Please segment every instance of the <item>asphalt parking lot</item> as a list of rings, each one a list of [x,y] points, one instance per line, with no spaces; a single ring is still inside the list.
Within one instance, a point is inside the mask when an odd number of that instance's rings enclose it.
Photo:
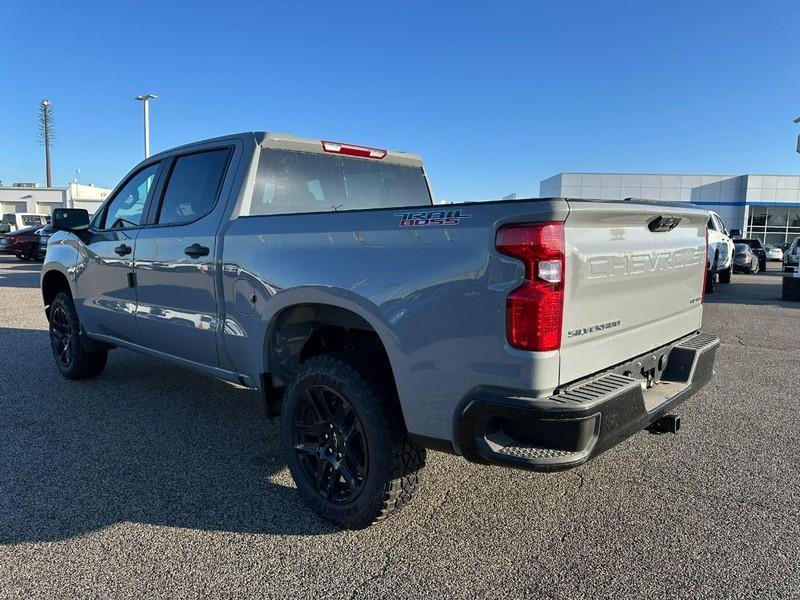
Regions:
[[[256,394],[122,350],[112,352],[106,371],[96,380],[72,383],[58,376],[52,362],[38,288],[38,265],[0,257],[0,597],[254,596],[259,597],[499,597],[800,598],[800,417],[800,304],[781,303],[778,272],[736,276],[707,300],[704,328],[722,337],[714,382],[680,408],[683,424],[680,434],[656,436],[643,432],[575,471],[541,474],[472,465],[456,457],[430,452],[425,484],[414,502],[395,519],[361,532],[338,531],[316,518],[297,496],[278,448],[276,424],[267,420]]]

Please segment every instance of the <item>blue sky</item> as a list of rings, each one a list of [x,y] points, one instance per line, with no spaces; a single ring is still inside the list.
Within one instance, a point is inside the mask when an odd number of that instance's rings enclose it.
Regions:
[[[268,130],[418,152],[423,156],[438,200],[489,199],[512,193],[537,196],[539,180],[560,171],[608,171],[718,173],[800,173],[800,157],[794,150],[797,128],[791,122],[800,112],[800,2],[672,1],[428,2],[170,1],[59,2],[6,0],[2,11],[3,31],[0,42],[0,181],[44,181],[43,151],[37,140],[37,104],[45,96],[53,102],[57,139],[53,150],[54,184],[65,185],[80,167],[82,181],[112,187],[142,156],[141,106],[132,97],[145,92],[157,93],[151,117],[152,151],[235,131]]]

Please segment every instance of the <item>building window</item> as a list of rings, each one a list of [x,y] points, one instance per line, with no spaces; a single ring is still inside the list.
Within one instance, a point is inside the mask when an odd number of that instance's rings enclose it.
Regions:
[[[756,206],[750,205],[746,237],[759,239],[765,244],[775,245],[791,241],[800,234],[800,206]]]

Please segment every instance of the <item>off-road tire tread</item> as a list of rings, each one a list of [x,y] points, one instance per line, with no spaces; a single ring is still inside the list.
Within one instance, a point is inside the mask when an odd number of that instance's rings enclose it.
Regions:
[[[100,374],[106,366],[108,350],[103,350],[90,352],[83,349],[80,340],[80,326],[78,316],[72,299],[66,292],[59,292],[51,305],[51,309],[61,302],[69,315],[70,323],[73,327],[73,338],[77,346],[74,363],[67,369],[62,368],[56,360],[57,366],[62,375],[69,379],[76,380],[92,378]]]
[[[372,412],[371,416],[381,422],[384,435],[388,435],[391,455],[388,475],[383,486],[382,497],[376,497],[368,512],[345,519],[337,518],[334,513],[328,514],[312,506],[320,516],[338,525],[351,529],[360,529],[392,517],[410,502],[420,485],[426,459],[426,449],[410,442],[404,423],[401,410],[393,388],[367,358],[346,353],[332,353],[312,357],[302,363],[294,379],[287,388],[284,398],[292,398],[295,387],[307,377],[314,374],[320,374],[348,380],[349,386],[368,399],[367,406],[359,405],[359,409]],[[283,427],[289,427],[291,410],[285,409]]]

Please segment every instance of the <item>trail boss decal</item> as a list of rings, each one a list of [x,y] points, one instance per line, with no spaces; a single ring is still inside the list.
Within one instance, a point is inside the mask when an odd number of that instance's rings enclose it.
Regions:
[[[464,214],[461,209],[453,209],[449,210],[440,210],[402,213],[394,213],[401,218],[399,225],[401,227],[419,227],[432,226],[459,225],[462,219],[471,218],[471,215]]]

